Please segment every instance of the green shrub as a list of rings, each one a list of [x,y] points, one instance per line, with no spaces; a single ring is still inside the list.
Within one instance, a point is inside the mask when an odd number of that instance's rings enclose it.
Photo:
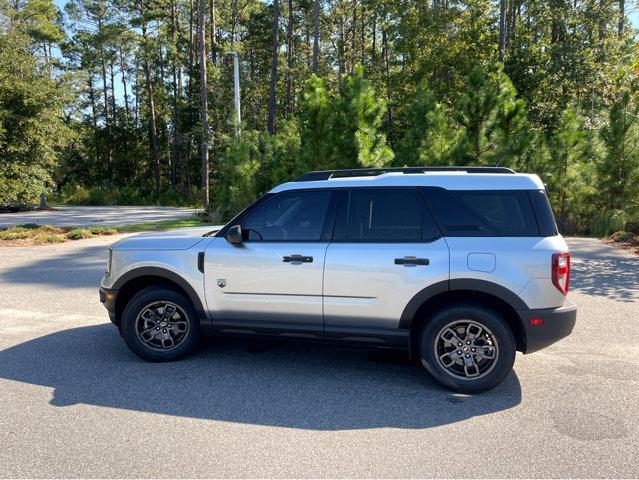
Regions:
[[[38,233],[55,234],[60,234],[64,233],[64,229],[51,225],[40,225],[38,229]]]
[[[46,234],[42,235],[38,235],[34,238],[34,242],[37,243],[60,243],[65,242],[65,238],[63,236],[56,234]]]
[[[71,240],[76,240],[88,238],[94,237],[93,236],[92,232],[88,229],[74,229],[66,233],[66,237]]]
[[[635,236],[632,232],[624,231],[618,231],[613,233],[610,237],[613,241],[618,242],[629,242],[633,240]]]
[[[628,221],[625,226],[625,230],[633,233],[639,236],[639,220],[631,220],[633,221]]]
[[[614,232],[623,231],[626,223],[628,220],[628,215],[622,210],[615,210],[611,211],[595,214],[591,223],[590,233],[598,237],[604,237],[608,236]]]
[[[88,229],[93,235],[114,235],[118,233],[116,229],[111,227],[97,226],[93,226]]]
[[[28,238],[32,235],[31,229],[20,226],[12,227],[7,229],[0,232],[0,240],[12,240]]]

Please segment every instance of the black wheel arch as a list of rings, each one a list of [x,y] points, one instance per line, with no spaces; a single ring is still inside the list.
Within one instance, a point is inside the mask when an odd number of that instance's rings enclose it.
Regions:
[[[152,286],[162,286],[174,289],[182,293],[190,299],[196,311],[201,324],[204,328],[208,318],[200,297],[188,281],[178,274],[170,270],[159,267],[139,267],[127,272],[117,279],[112,288],[117,291],[115,306],[115,314],[116,324],[119,325],[125,308],[128,303],[133,296],[145,288]]]
[[[526,351],[526,332],[518,310],[528,310],[528,306],[518,295],[507,288],[489,281],[476,279],[453,279],[435,283],[423,289],[414,296],[405,307],[400,319],[399,328],[410,331],[410,346],[411,352],[415,352],[415,345],[423,324],[427,322],[432,312],[448,306],[466,302],[475,303],[493,309],[505,319],[514,335],[518,351]]]

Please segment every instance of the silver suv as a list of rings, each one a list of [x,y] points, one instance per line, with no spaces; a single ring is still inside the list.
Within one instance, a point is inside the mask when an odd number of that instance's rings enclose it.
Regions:
[[[209,227],[130,237],[115,243],[109,251],[108,270],[101,283],[100,298],[131,350],[148,361],[178,360],[194,350],[202,334],[283,338],[409,350],[438,382],[458,392],[479,392],[501,383],[513,366],[516,351],[532,353],[570,334],[576,321],[576,307],[567,298],[571,259],[564,239],[559,235],[542,182],[536,175],[518,174],[506,168],[429,167],[311,172],[271,190],[221,228]]]

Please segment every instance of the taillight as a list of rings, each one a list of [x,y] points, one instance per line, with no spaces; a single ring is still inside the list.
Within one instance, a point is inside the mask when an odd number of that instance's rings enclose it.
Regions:
[[[570,255],[569,251],[564,253],[555,253],[552,257],[552,280],[553,284],[563,295],[567,294],[569,286],[570,268]]]

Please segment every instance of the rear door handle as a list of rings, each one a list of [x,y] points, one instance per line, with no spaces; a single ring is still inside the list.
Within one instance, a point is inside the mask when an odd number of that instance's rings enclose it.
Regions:
[[[397,265],[429,265],[429,259],[425,258],[419,258],[412,256],[407,256],[402,258],[396,258],[393,262]]]
[[[283,262],[305,263],[309,263],[313,262],[313,257],[311,256],[306,256],[297,254],[293,254],[293,255],[283,257]]]

